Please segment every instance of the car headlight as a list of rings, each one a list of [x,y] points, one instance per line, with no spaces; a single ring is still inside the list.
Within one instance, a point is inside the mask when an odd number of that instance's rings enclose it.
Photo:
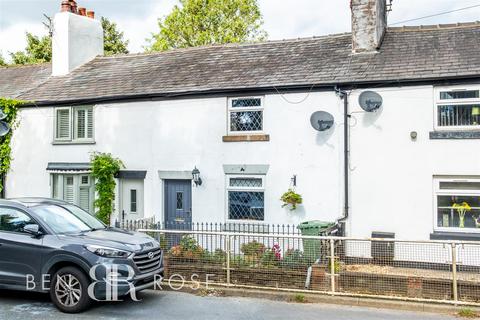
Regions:
[[[94,245],[89,245],[85,247],[87,248],[86,249],[95,254],[103,257],[112,258],[127,258],[131,253],[131,252],[113,248]]]

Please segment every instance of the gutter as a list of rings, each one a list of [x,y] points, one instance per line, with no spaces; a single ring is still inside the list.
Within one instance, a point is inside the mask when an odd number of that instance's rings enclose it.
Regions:
[[[375,88],[386,87],[411,86],[428,85],[452,85],[476,82],[480,82],[480,75],[474,75],[470,76],[459,76],[444,78],[426,78],[417,80],[405,79],[400,79],[384,81],[370,81],[346,83],[307,84],[297,85],[274,86],[246,88],[209,89],[196,91],[174,92],[139,94],[121,95],[61,100],[27,101],[20,107],[60,106],[69,105],[67,106],[105,103],[115,103],[139,101],[150,101],[195,98],[219,97],[254,94],[258,95],[271,93],[276,94],[283,94],[308,91],[315,92],[330,91],[340,85],[345,89],[352,88],[371,88],[373,85]],[[23,100],[20,95],[18,99]]]

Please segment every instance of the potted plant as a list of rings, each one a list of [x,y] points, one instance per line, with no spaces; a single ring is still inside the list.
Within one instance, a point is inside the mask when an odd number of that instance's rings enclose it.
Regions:
[[[471,211],[471,208],[467,202],[463,202],[461,203],[454,203],[452,206],[452,208],[456,209],[459,215],[459,227],[464,229],[465,215],[467,211]]]
[[[291,205],[291,211],[296,210],[298,205],[302,203],[303,201],[302,196],[294,191],[294,189],[289,189],[288,191],[284,193],[281,197],[281,201],[283,202],[282,208],[288,205]]]

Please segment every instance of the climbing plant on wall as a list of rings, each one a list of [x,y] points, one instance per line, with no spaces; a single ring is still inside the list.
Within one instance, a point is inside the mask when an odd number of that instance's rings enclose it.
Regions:
[[[114,176],[120,169],[124,168],[123,162],[119,159],[114,157],[109,153],[94,152],[91,156],[92,175],[95,180],[95,189],[97,193],[97,197],[94,204],[97,209],[96,216],[106,224],[110,224],[110,217],[113,211],[113,202],[115,198],[115,187],[116,185]]]
[[[10,127],[10,131],[5,135],[0,138],[0,192],[2,192],[4,188],[4,179],[3,179],[9,170],[11,165],[12,156],[11,155],[11,140],[14,129],[18,126],[17,115],[18,107],[23,103],[22,101],[10,99],[0,98],[0,110],[7,116],[2,121],[7,123]]]

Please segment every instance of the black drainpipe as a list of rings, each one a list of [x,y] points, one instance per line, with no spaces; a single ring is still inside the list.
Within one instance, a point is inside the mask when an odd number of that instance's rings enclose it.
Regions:
[[[337,220],[337,224],[339,227],[340,232],[339,236],[345,236],[345,222],[349,216],[349,119],[350,117],[348,107],[348,93],[336,87],[335,86],[335,90],[340,99],[343,99],[344,105],[344,110],[343,114],[344,118],[344,200],[343,217]]]

